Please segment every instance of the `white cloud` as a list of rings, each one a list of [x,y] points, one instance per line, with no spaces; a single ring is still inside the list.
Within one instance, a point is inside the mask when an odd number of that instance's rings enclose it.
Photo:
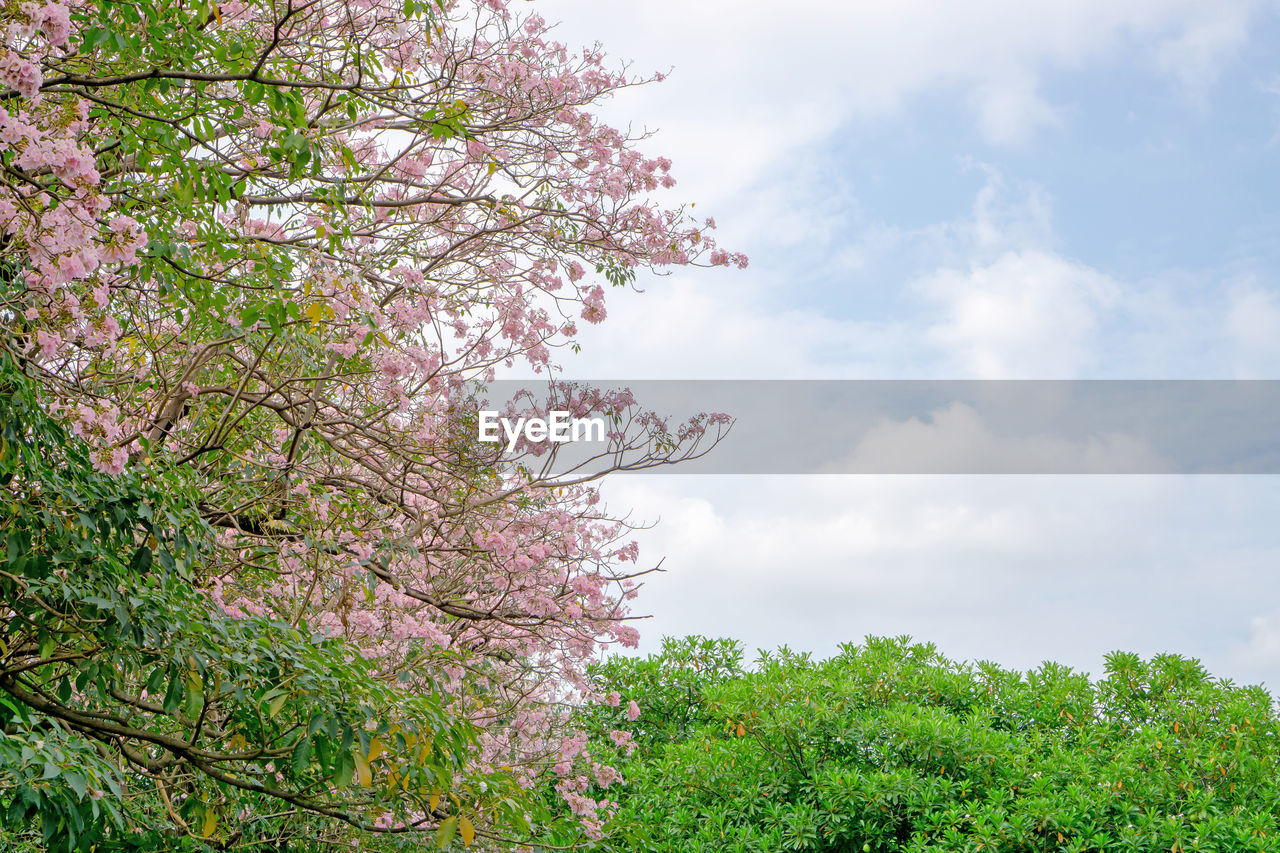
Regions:
[[[617,291],[610,292],[606,322],[578,330],[582,354],[562,353],[560,360],[567,376],[577,379],[791,379],[881,377],[888,364],[909,365],[919,357],[912,352],[909,333],[897,323],[874,323],[828,317],[813,308],[777,308],[768,288],[786,285],[750,271],[674,275],[648,280],[643,294]]]
[[[1072,378],[1081,375],[1095,357],[1094,341],[1099,324],[1099,314],[1116,302],[1120,287],[1113,279],[1086,266],[1042,250],[1008,251],[991,263],[965,270],[943,269],[917,282],[915,286],[925,297],[941,307],[943,318],[928,329],[928,339],[952,355],[965,376],[988,379],[1020,377],[1039,378]]]
[[[921,97],[953,95],[971,107],[974,120],[992,142],[1017,144],[1040,128],[1061,123],[1060,108],[1046,98],[1039,81],[1051,74],[1084,66],[1139,62],[1195,96],[1209,90],[1223,66],[1248,38],[1248,27],[1261,4],[1255,0],[1073,0],[977,0],[967,3],[921,0],[881,3],[796,0],[783,7],[747,7],[729,0],[657,0],[628,4],[573,0],[541,0],[537,7],[548,19],[564,21],[563,38],[576,42],[601,40],[613,55],[635,60],[639,68],[676,69],[667,91],[646,92],[644,114],[660,125],[679,124],[674,140],[679,148],[696,138],[705,149],[695,167],[726,161],[716,173],[752,176],[780,161],[778,154],[823,137],[851,119],[871,120],[899,115]]]
[[[743,638],[748,649],[783,644],[824,653],[869,634],[903,634],[937,642],[952,657],[993,659],[1025,669],[1047,658],[1100,673],[1105,652],[1121,648],[1147,655],[1168,651],[1201,657],[1215,674],[1280,685],[1280,660],[1275,647],[1280,611],[1270,613],[1261,580],[1272,573],[1277,552],[1267,522],[1280,504],[1280,490],[1266,478],[1164,477],[708,477],[622,477],[605,484],[608,497],[661,524],[639,535],[644,561],[666,557],[665,574],[653,578],[635,606],[654,617],[641,625],[645,650],[655,648],[661,635],[696,633]]]
[[[1054,127],[1064,124],[1059,111],[1044,100],[1033,77],[1018,77],[1018,72],[1014,71],[1007,76],[974,85],[968,98],[975,110],[980,128],[987,139],[1001,145],[1019,145],[1027,142],[1034,132],[1043,127]]]
[[[1202,108],[1206,105],[1210,88],[1217,80],[1223,64],[1235,56],[1246,41],[1254,9],[1247,3],[1223,4],[1214,3],[1192,11],[1181,32],[1159,41],[1153,52],[1154,65],[1162,73],[1172,78],[1185,96]]]
[[[1011,184],[998,169],[984,163],[968,162],[969,168],[981,170],[986,176],[986,181],[975,197],[970,221],[963,222],[958,230],[962,249],[978,252],[1006,250],[1010,248],[1049,248],[1054,242],[1051,201],[1042,188],[1033,184]]]
[[[1225,333],[1234,346],[1236,359],[1235,374],[1242,378],[1254,378],[1273,377],[1280,373],[1280,299],[1274,291],[1267,290],[1252,282],[1245,282],[1234,287],[1229,294],[1225,326]]]
[[[1280,609],[1272,612],[1253,616],[1248,622],[1247,635],[1243,641],[1238,643],[1230,650],[1229,657],[1237,668],[1252,672],[1257,671],[1280,673]]]
[[[582,356],[562,359],[572,377],[622,379],[701,378],[749,379],[818,378],[1263,378],[1280,374],[1280,298],[1253,280],[1224,284],[1212,275],[1166,271],[1141,280],[1121,280],[1058,250],[1051,200],[1038,186],[1008,180],[990,165],[972,164],[987,175],[965,216],[910,229],[882,223],[848,237],[801,218],[778,227],[795,235],[812,228],[815,244],[830,241],[829,251],[807,254],[797,247],[787,253],[795,262],[787,266],[681,273],[646,281],[644,294],[611,291],[606,323],[581,329]],[[894,311],[848,318],[831,310],[851,283],[880,290]],[[808,304],[796,295],[796,281],[821,281],[822,292]],[[902,270],[927,269],[913,278]],[[879,299],[857,292],[856,300]]]

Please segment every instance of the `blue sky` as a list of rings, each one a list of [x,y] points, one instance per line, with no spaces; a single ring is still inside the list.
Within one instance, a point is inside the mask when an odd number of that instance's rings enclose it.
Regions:
[[[613,305],[636,322],[660,319],[669,330],[627,348],[597,348],[580,369],[599,375],[821,376],[1228,377],[1265,375],[1280,358],[1280,308],[1268,276],[1280,260],[1280,218],[1271,202],[1279,188],[1273,162],[1280,140],[1280,70],[1275,7],[1247,0],[1210,4],[1161,0],[942,3],[837,3],[801,0],[780,13],[713,0],[632,4],[540,0],[538,7],[571,43],[599,40],[638,71],[673,70],[667,82],[626,92],[605,110],[614,122],[656,129],[650,148],[673,156],[681,183],[671,201],[697,201],[721,223],[721,239],[754,259],[749,274],[678,275],[653,287],[649,308]],[[1024,330],[989,328],[992,301]],[[748,352],[770,326],[768,359]],[[699,323],[713,316],[718,329],[698,335]]]
[[[976,0],[972,3],[797,0],[784,6],[711,0],[535,0],[567,43],[599,42],[637,71],[672,70],[666,82],[625,92],[606,107],[609,120],[655,130],[645,149],[673,157],[678,184],[670,198],[717,218],[721,243],[752,257],[747,271],[684,271],[640,283],[645,294],[614,293],[609,320],[583,337],[584,353],[563,363],[574,378],[1277,378],[1280,370],[1280,5],[1249,0]],[[1280,689],[1280,485],[1273,478],[1043,477],[753,478],[669,477],[613,479],[604,488],[614,506],[660,524],[641,535],[645,555],[668,568],[636,603],[653,617],[645,646],[669,632],[737,635],[750,647],[784,644],[824,651],[868,633],[906,633],[938,642],[946,653],[1028,667],[1047,657],[1097,672],[1108,649],[1200,656],[1216,673]]]

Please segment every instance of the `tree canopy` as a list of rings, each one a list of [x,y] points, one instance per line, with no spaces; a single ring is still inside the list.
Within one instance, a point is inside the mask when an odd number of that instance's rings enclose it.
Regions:
[[[1051,662],[1023,674],[988,662],[958,663],[909,638],[869,638],[824,661],[782,649],[745,668],[736,642],[692,638],[666,642],[661,653],[642,659],[614,657],[594,671],[600,688],[639,705],[634,752],[609,734],[625,721],[606,705],[582,711],[599,751],[614,749],[627,784],[611,790],[620,805],[601,849],[621,851],[1009,851],[1280,851],[1280,721],[1275,700],[1265,689],[1212,678],[1195,660],[1167,654],[1144,660],[1131,653],[1111,653],[1100,680]]]

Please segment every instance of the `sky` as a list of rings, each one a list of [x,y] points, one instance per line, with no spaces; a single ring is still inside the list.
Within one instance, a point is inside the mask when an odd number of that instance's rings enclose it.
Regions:
[[[567,377],[603,379],[1280,379],[1280,3],[1249,0],[899,0],[802,0],[770,5],[714,0],[535,0],[531,4],[571,46],[598,42],[636,73],[667,72],[665,81],[621,92],[601,112],[613,124],[653,131],[642,150],[672,158],[678,184],[666,200],[716,218],[719,243],[752,259],[747,270],[684,270],[638,282],[641,293],[614,291],[605,323],[583,331],[582,355],[561,359]],[[602,488],[612,508],[654,525],[638,534],[644,560],[664,565],[638,598],[644,652],[655,650],[663,634],[737,637],[748,650],[787,646],[823,654],[868,635],[912,635],[952,657],[1027,668],[1051,659],[1099,675],[1111,649],[1196,656],[1219,676],[1280,691],[1280,480],[1271,476],[683,476],[611,477]]]

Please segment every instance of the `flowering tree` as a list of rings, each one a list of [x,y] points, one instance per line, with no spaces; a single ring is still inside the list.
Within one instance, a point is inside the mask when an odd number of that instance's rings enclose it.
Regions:
[[[635,79],[610,69],[597,49],[574,52],[550,40],[541,17],[515,13],[504,0],[427,3],[399,0],[53,2],[4,4],[0,120],[3,354],[12,366],[13,400],[27,393],[71,431],[50,439],[40,414],[12,415],[8,441],[24,450],[7,474],[26,503],[43,505],[58,488],[36,461],[52,446],[88,481],[125,478],[156,498],[126,500],[115,531],[75,559],[129,545],[160,554],[167,534],[203,542],[184,570],[157,580],[148,557],[103,595],[57,589],[65,604],[28,612],[7,601],[14,626],[0,660],[0,687],[14,704],[14,721],[96,741],[131,783],[155,792],[153,823],[193,837],[233,831],[217,815],[259,816],[280,808],[391,833],[424,828],[468,841],[507,806],[516,827],[524,815],[498,777],[531,786],[548,774],[589,833],[603,804],[585,793],[612,773],[587,753],[585,736],[564,729],[565,707],[594,697],[584,668],[608,643],[635,644],[625,605],[642,573],[625,524],[601,505],[590,482],[613,468],[666,464],[705,452],[727,425],[723,416],[701,415],[674,429],[624,392],[556,385],[554,407],[615,423],[602,464],[555,478],[543,447],[523,441],[514,452],[474,442],[477,386],[519,360],[544,370],[581,323],[605,319],[605,285],[627,285],[639,269],[698,263],[743,266],[746,258],[716,249],[704,223],[652,201],[652,192],[671,185],[668,160],[640,155],[637,138],[601,124],[589,107]],[[136,667],[104,663],[120,650],[92,644],[90,626],[135,584],[171,591],[176,578],[197,591],[155,611],[195,613],[230,646],[265,636],[288,659],[264,675],[253,655],[231,667],[166,631],[132,636]],[[68,575],[46,530],[11,544],[8,599]],[[173,502],[176,531],[138,513],[155,502]],[[443,716],[425,727],[413,704],[433,696]],[[328,666],[335,684],[303,686],[300,673]],[[78,508],[54,500],[45,518],[74,518]],[[44,575],[28,576],[26,558],[44,553]],[[422,755],[432,724],[447,736]],[[431,767],[437,781],[414,777],[409,768]],[[542,412],[551,402],[510,404]]]

